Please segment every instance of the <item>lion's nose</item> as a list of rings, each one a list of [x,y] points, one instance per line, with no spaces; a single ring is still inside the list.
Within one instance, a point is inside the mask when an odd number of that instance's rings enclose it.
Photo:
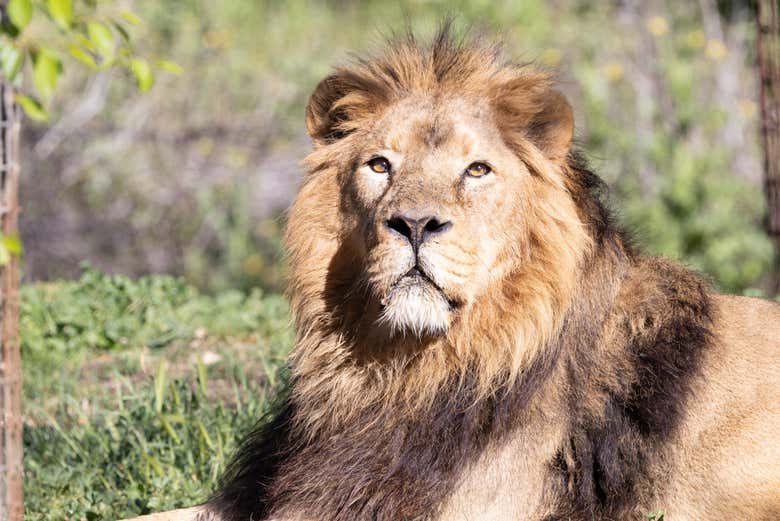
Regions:
[[[446,221],[434,215],[427,215],[422,212],[409,211],[401,213],[396,213],[384,223],[391,230],[405,237],[410,243],[414,251],[417,252],[419,248],[424,242],[432,237],[439,235],[449,230],[452,226],[452,222],[447,220]]]

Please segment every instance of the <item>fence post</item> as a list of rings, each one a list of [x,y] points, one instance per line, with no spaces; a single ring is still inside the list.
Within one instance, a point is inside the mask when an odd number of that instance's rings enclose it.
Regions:
[[[760,86],[760,98],[764,160],[765,188],[768,210],[767,231],[775,247],[776,263],[773,275],[772,288],[773,293],[780,293],[780,19],[780,4],[775,0],[759,0],[757,15],[757,52]]]
[[[20,340],[19,333],[19,258],[11,254],[7,264],[0,266],[0,505],[0,520],[19,521],[23,519],[24,506],[23,502],[22,429]],[[0,75],[0,227],[4,236],[16,237],[18,216],[19,145],[21,118],[19,107],[15,104],[13,87]]]

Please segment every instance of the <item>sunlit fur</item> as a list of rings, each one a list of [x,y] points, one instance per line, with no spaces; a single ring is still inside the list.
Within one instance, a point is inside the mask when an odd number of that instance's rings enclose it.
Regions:
[[[442,42],[435,57],[411,41],[402,41],[381,57],[347,66],[321,85],[310,104],[307,121],[317,145],[305,162],[309,172],[289,215],[286,240],[290,269],[290,293],[298,337],[292,359],[296,400],[306,412],[300,415],[308,432],[340,426],[363,407],[407,407],[410,415],[431,402],[443,382],[455,373],[477,372],[481,397],[513,382],[538,350],[559,328],[589,240],[565,183],[559,148],[571,140],[570,108],[564,103],[550,106],[547,99],[559,100],[546,74],[503,62],[495,48],[485,46],[460,47]],[[437,283],[459,307],[449,313],[444,299],[429,285],[404,290],[394,286],[413,263],[407,247],[392,238],[377,236],[385,207],[360,192],[382,192],[386,187],[364,186],[360,164],[367,152],[393,147],[397,155],[423,153],[448,170],[456,184],[470,160],[465,156],[452,162],[452,149],[470,147],[471,135],[454,135],[445,160],[427,140],[430,125],[453,125],[441,118],[475,111],[481,136],[490,135],[475,157],[493,161],[506,158],[493,175],[517,178],[512,187],[489,185],[481,179],[462,182],[484,183],[473,198],[462,197],[446,184],[428,185],[413,180],[396,187],[395,208],[437,202],[436,211],[456,213],[455,225],[442,244],[422,245],[420,259]],[[553,121],[545,135],[534,136],[527,131],[533,121]],[[420,170],[406,175],[424,177],[427,158],[405,156],[402,162],[414,162]],[[382,122],[393,122],[393,132],[383,133]],[[319,104],[333,107],[320,113]]]
[[[445,30],[428,47],[407,39],[393,42],[385,54],[343,67],[318,85],[307,108],[307,127],[314,141],[304,182],[290,212],[286,238],[290,269],[289,287],[297,334],[290,376],[270,417],[245,439],[200,520],[344,521],[417,519],[444,521],[526,519],[536,521],[640,520],[661,509],[670,520],[779,519],[777,431],[780,419],[777,397],[780,305],[759,300],[716,295],[702,278],[672,261],[639,255],[613,220],[603,198],[603,184],[571,151],[572,110],[544,73],[506,62],[494,47],[473,42],[459,43]],[[392,219],[398,213],[433,216],[452,225],[413,247]],[[492,172],[474,179],[465,172],[474,161],[490,165]],[[392,167],[379,173],[366,165],[381,155]]]
[[[386,297],[382,301],[383,308],[377,324],[389,326],[390,335],[395,336],[410,333],[417,338],[421,338],[427,335],[434,336],[444,335],[450,324],[450,316],[452,312],[449,304],[437,289],[426,283],[406,279],[398,282],[387,293]]]

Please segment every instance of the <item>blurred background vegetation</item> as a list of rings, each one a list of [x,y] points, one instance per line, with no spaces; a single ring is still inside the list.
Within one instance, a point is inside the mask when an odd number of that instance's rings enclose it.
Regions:
[[[476,33],[504,35],[510,54],[555,71],[576,112],[578,145],[586,151],[594,170],[612,186],[612,203],[645,251],[672,256],[709,275],[721,290],[767,296],[774,263],[772,247],[765,234],[753,11],[749,3],[736,1],[424,0],[398,2],[341,0],[138,0],[124,4],[144,21],[131,34],[139,55],[173,60],[184,68],[181,76],[161,74],[152,90],[140,95],[121,69],[88,76],[80,67],[67,67],[52,107],[51,126],[25,121],[22,157],[22,237],[25,247],[22,322],[25,416],[25,499],[28,519],[112,519],[189,505],[204,499],[238,439],[268,407],[266,398],[283,378],[282,363],[292,340],[286,304],[281,296],[285,269],[279,241],[285,213],[301,175],[299,161],[311,147],[302,118],[307,95],[332,65],[349,60],[350,52],[378,49],[385,34],[411,27],[424,39],[447,14]]]
[[[381,1],[243,0],[208,2],[204,0],[139,0],[128,5],[145,21],[133,33],[140,54],[171,58],[184,68],[183,76],[161,75],[152,92],[142,95],[111,71],[86,79],[75,66],[67,74],[54,105],[53,127],[25,125],[22,237],[26,246],[25,278],[29,281],[76,276],[84,259],[106,272],[130,274],[163,273],[179,275],[206,291],[259,287],[277,292],[283,285],[284,266],[278,241],[285,211],[301,174],[298,163],[310,147],[302,119],[307,95],[333,64],[348,60],[350,51],[377,49],[385,34],[410,26],[423,36],[431,34],[443,16],[451,15],[477,33],[503,34],[512,55],[555,70],[577,113],[577,136],[597,172],[613,187],[613,202],[647,251],[676,257],[711,275],[722,290],[758,292],[767,286],[773,251],[762,229],[763,212],[753,13],[739,2],[703,0],[689,2],[542,0],[504,1]]]

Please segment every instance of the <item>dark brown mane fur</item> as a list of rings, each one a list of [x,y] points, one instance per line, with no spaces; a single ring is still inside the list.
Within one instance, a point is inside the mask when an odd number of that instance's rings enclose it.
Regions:
[[[477,367],[451,375],[429,405],[412,418],[388,408],[356,405],[355,417],[343,429],[308,431],[295,395],[297,379],[292,376],[275,409],[246,439],[208,506],[224,521],[264,520],[269,514],[303,513],[303,519],[338,521],[426,519],[434,515],[457,484],[463,470],[473,464],[485,450],[543,414],[564,423],[565,441],[551,460],[544,493],[552,506],[547,520],[629,519],[641,513],[648,487],[649,462],[663,457],[667,441],[674,435],[688,392],[711,337],[713,316],[707,284],[684,268],[660,259],[642,257],[634,253],[603,201],[604,185],[573,152],[562,161],[566,187],[593,244],[584,258],[571,300],[559,328],[513,382],[485,396],[481,391]],[[433,61],[433,77],[403,78],[410,70],[390,68],[389,62],[366,62],[375,76],[353,76],[351,81],[361,89],[391,95],[388,85],[395,81],[454,81],[463,63],[458,61],[457,48],[445,34],[424,55]],[[331,113],[337,124],[309,120],[310,129],[337,129],[337,135],[323,134],[325,140],[338,140],[351,132],[356,119],[344,113],[355,108],[345,103],[343,110]],[[545,137],[544,120],[535,129],[537,139]],[[351,100],[358,104],[371,102],[366,98]],[[314,98],[313,104],[328,102]]]

